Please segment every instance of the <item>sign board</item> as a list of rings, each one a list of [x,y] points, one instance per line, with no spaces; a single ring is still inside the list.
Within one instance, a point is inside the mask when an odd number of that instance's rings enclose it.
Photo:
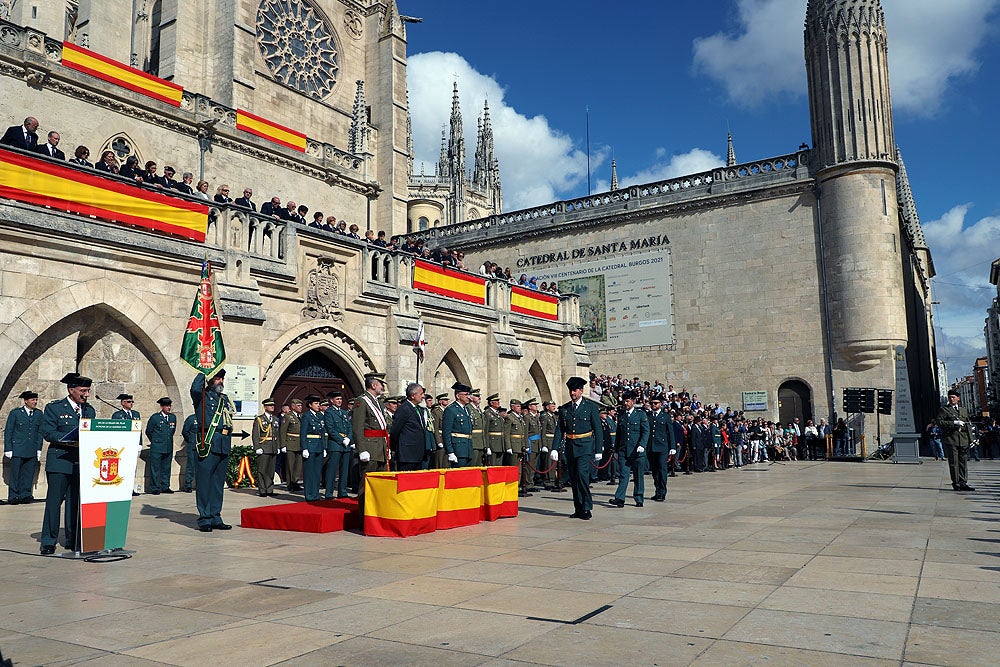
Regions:
[[[141,446],[142,420],[82,419],[79,426],[81,529],[81,551],[86,553],[125,548],[125,544],[138,459]]]
[[[259,413],[259,366],[253,366],[226,364],[225,392],[233,402],[236,409],[235,419],[253,419]]]
[[[747,391],[742,393],[743,412],[759,412],[768,410],[768,396],[766,391]]]

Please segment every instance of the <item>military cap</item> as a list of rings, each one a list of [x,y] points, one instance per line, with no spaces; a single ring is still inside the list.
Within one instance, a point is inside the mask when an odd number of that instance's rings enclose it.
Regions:
[[[38,398],[38,393],[31,391],[25,391],[20,394],[18,398],[24,400],[28,400]]]
[[[627,391],[622,394],[622,400],[637,400],[637,393],[634,391]]]
[[[220,377],[224,378],[226,374],[226,370],[225,368],[221,368],[211,377]]]
[[[272,398],[270,397],[265,399],[260,403],[264,406],[274,406],[276,401]]]
[[[583,378],[574,376],[569,379],[566,384],[570,391],[581,389],[589,383]]]
[[[554,405],[556,404],[552,401],[544,401],[542,404],[542,408],[547,407],[550,405]]]
[[[116,400],[123,401],[130,401],[134,400],[134,399],[133,395],[125,393],[120,393],[116,398]]]
[[[397,404],[400,402],[399,397],[393,396],[385,399],[384,403],[390,403]]]
[[[471,393],[472,387],[468,385],[464,384],[460,382],[455,382],[451,388],[455,393],[460,393],[464,392],[467,393]]]
[[[320,401],[320,405],[323,406],[330,406],[330,401],[326,399],[324,399]]]
[[[290,401],[290,405],[302,405],[303,403],[302,399],[295,398]]]
[[[371,372],[373,373],[368,373],[364,375],[365,380],[376,379],[384,383],[385,379],[385,374],[383,373]]]
[[[962,396],[958,393],[960,392],[954,389],[950,389],[947,393],[948,397],[953,395],[958,397]]]
[[[653,402],[663,402],[663,398],[660,394],[655,394],[650,397],[650,401]]]
[[[342,392],[334,390],[335,391],[330,391],[326,393],[326,398],[331,399],[342,396]]]
[[[305,404],[317,403],[321,401],[321,397],[317,395],[312,394],[307,396],[304,400]]]
[[[471,390],[470,394],[474,396],[481,397],[481,389],[479,388],[475,388]]]
[[[537,402],[536,398],[532,397],[522,402],[522,407],[528,407],[532,405],[537,404]]]
[[[162,397],[155,402],[161,406],[165,406],[172,405],[172,399],[168,397]]]
[[[515,406],[515,405],[524,407],[523,406],[523,404],[517,399],[511,399],[509,404],[511,405],[509,406]]]
[[[435,399],[440,401],[441,400],[445,400],[450,398],[448,394],[447,393],[443,393],[436,396],[435,395]]]
[[[487,397],[487,401],[494,401],[494,400],[498,401],[500,400],[499,395],[498,393],[493,393],[495,394],[492,394]]]
[[[73,372],[71,373],[67,373],[60,381],[61,383],[66,384],[68,388],[81,387],[92,387],[92,379],[81,375],[77,373]]]
[[[609,412],[608,411],[607,407],[603,406],[599,409],[599,413],[602,414],[606,414]]]

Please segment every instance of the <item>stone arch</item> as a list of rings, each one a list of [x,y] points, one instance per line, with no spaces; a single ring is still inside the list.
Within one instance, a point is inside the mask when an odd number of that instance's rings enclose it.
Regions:
[[[531,365],[528,372],[537,390],[537,395],[540,402],[549,401],[553,400],[551,390],[542,368],[536,359]]]
[[[314,350],[321,350],[334,356],[344,369],[352,373],[354,377],[346,378],[355,394],[363,390],[363,377],[366,373],[379,371],[369,351],[358,341],[327,319],[302,323],[287,332],[268,347],[261,358],[269,364],[261,370],[261,396],[269,396],[280,379],[292,364],[303,355]]]
[[[813,394],[811,386],[801,378],[793,377],[785,380],[778,386],[778,418],[784,425],[796,417],[800,418],[800,423],[803,428],[807,419],[813,419],[812,398]]]
[[[428,389],[436,392],[441,391],[449,391],[452,384],[456,381],[471,385],[468,372],[460,358],[454,349],[449,349],[437,365],[433,376],[429,385]]]

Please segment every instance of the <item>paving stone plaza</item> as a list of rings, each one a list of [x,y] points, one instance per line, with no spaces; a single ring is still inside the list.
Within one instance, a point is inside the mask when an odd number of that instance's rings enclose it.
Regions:
[[[971,493],[952,492],[945,463],[927,461],[922,465],[801,462],[672,478],[666,503],[607,508],[610,486],[595,485],[595,516],[590,522],[566,518],[572,510],[570,494],[541,493],[523,500],[519,517],[405,539],[367,538],[355,531],[321,535],[240,529],[239,509],[273,501],[248,492],[226,491],[223,517],[238,526],[228,532],[198,533],[192,495],[135,497],[128,542],[135,555],[128,561],[100,564],[37,556],[42,504],[1,508],[0,524],[0,649],[18,665],[515,665],[996,665],[1000,642],[1000,462],[970,464]]]

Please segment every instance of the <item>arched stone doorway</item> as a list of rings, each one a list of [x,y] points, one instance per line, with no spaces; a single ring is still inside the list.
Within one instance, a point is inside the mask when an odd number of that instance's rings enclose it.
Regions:
[[[342,391],[346,400],[358,394],[362,389],[359,381],[331,350],[323,348],[316,348],[305,353],[293,361],[281,377],[275,387],[273,396],[278,406],[288,403],[293,398],[303,399],[310,394],[322,396],[331,391]]]
[[[811,391],[808,385],[800,380],[792,379],[784,382],[779,386],[778,395],[779,421],[783,424],[787,424],[796,418],[800,418],[800,428],[805,426],[806,421],[813,418]]]

